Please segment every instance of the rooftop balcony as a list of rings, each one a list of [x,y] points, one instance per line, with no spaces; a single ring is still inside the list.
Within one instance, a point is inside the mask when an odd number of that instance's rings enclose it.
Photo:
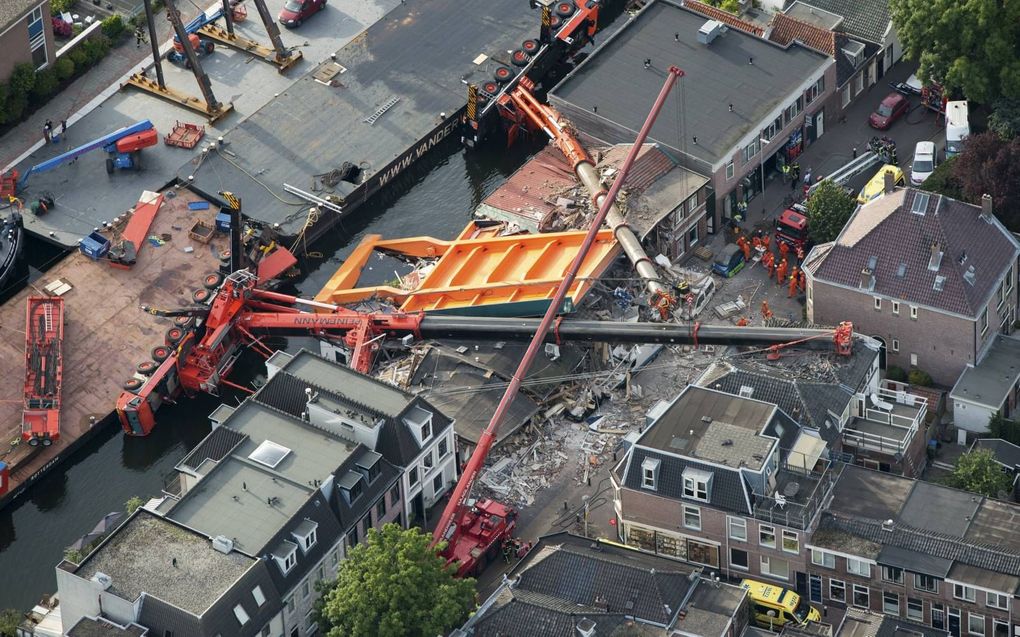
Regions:
[[[904,454],[923,423],[927,410],[927,399],[904,391],[895,391],[883,388],[864,398],[863,413],[852,417],[844,431],[844,445],[891,455]]]
[[[825,462],[820,470],[806,470],[801,466],[788,463],[781,465],[775,475],[775,486],[771,493],[766,494],[752,493],[753,516],[760,520],[801,530],[807,529],[821,508],[822,504],[842,470],[843,465]]]

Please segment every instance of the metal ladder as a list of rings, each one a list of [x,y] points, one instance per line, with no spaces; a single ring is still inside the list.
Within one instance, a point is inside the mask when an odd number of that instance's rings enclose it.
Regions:
[[[45,330],[46,334],[50,334],[53,330],[52,304],[47,302],[44,306],[44,320]]]
[[[400,97],[392,97],[376,111],[370,116],[364,119],[363,122],[373,125],[382,115],[400,101]]]

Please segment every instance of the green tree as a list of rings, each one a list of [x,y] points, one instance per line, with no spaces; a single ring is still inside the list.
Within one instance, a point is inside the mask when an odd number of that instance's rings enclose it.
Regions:
[[[57,60],[54,66],[57,76],[60,81],[65,81],[74,75],[75,69],[75,64],[70,58],[70,56],[64,56]]]
[[[381,531],[370,530],[366,541],[352,549],[347,560],[341,563],[336,582],[327,588],[321,602],[319,616],[320,626],[329,637],[406,636],[430,637],[446,633],[463,622],[475,607],[474,579],[455,579],[452,571],[429,545],[430,537],[417,528],[405,530],[394,524],[386,524]]]
[[[34,103],[41,104],[48,100],[59,88],[59,80],[56,71],[50,67],[37,72],[34,86],[32,90],[32,94]]]
[[[892,381],[903,382],[907,382],[907,373],[903,368],[896,366],[889,366],[886,371],[886,379]]]
[[[959,200],[964,200],[962,186],[954,174],[955,166],[959,156],[953,156],[937,166],[933,172],[926,178],[922,185],[923,190],[944,195],[944,196]]]
[[[23,618],[23,614],[14,609],[4,609],[0,611],[0,637],[15,637],[17,628]]]
[[[1011,100],[1003,98],[996,101],[993,106],[993,110],[989,116],[987,122],[988,129],[993,131],[1001,138],[1005,140],[1010,140],[1020,135],[1020,100]]]
[[[10,90],[12,94],[26,96],[31,93],[36,81],[36,72],[34,66],[29,63],[22,63],[15,66],[11,74],[9,81]]]
[[[852,214],[856,207],[855,199],[840,187],[830,180],[823,180],[807,200],[807,215],[809,222],[808,228],[810,236],[815,243],[821,243],[834,240],[838,235]]]
[[[143,499],[137,496],[132,496],[125,504],[125,509],[128,515],[132,515],[136,510],[142,506],[145,502]]]
[[[51,16],[57,17],[62,13],[69,12],[74,3],[75,0],[50,0]]]
[[[122,36],[126,33],[126,26],[122,17],[118,14],[113,14],[102,20],[101,27],[103,34],[113,42],[118,42]]]
[[[907,375],[908,383],[911,385],[923,387],[929,387],[933,385],[933,380],[928,373],[920,369],[911,369]]]
[[[947,483],[951,486],[971,492],[991,497],[997,497],[1000,492],[1009,489],[1011,485],[1011,480],[1009,476],[995,460],[992,451],[981,449],[972,451],[961,456],[957,461],[952,473],[948,478]]]
[[[71,547],[67,547],[64,551],[64,559],[75,564],[80,564],[88,554],[88,552]]]
[[[972,203],[979,203],[983,194],[992,196],[994,215],[1012,231],[1020,231],[1020,137],[1005,141],[991,131],[969,136],[962,152],[955,163],[953,171],[954,178],[960,183],[966,199]]]
[[[919,75],[924,82],[936,77],[949,91],[960,91],[967,99],[988,105],[1001,96],[1020,100],[1020,3],[997,0],[890,0],[890,10],[893,22],[908,57],[920,62]]]
[[[989,429],[990,437],[996,438],[1000,438],[1014,444],[1020,445],[1020,424],[1014,421],[1009,420],[1002,416],[1001,410],[992,416],[989,421]]]

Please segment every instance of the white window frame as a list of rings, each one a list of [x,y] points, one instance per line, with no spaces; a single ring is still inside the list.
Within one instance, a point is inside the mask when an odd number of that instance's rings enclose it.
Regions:
[[[882,305],[882,299],[879,297],[873,297],[874,303],[874,309],[878,311],[881,311]]]
[[[861,577],[868,578],[870,579],[871,575],[871,564],[862,560],[849,557],[845,558],[847,563],[846,568],[847,573]]]
[[[727,533],[730,540],[745,542],[747,541],[747,521],[743,518],[731,516],[727,516]],[[740,534],[735,534],[734,532],[735,528],[740,530]]]
[[[262,591],[260,586],[256,585],[252,590],[252,596],[256,603],[257,607],[261,607],[266,602],[266,598]]]
[[[288,613],[292,613],[296,610],[295,598],[294,594],[292,594],[286,598],[284,602],[284,606],[286,607]]]
[[[706,480],[702,480],[695,476],[689,476],[685,475],[683,478],[683,497],[686,498],[703,502],[709,502],[709,486],[710,478]]]
[[[853,80],[854,84],[854,95],[858,97],[864,89],[864,75],[863,71],[857,74]]]
[[[918,316],[918,307],[911,304],[910,309],[910,318],[913,320],[917,320]]]
[[[750,565],[750,552],[744,548],[737,546],[730,546],[730,553],[728,557],[730,568],[743,571],[749,571]],[[746,565],[742,566],[734,563],[732,559],[733,553],[735,551],[739,551],[745,555]]]
[[[841,93],[841,107],[844,108],[850,104],[851,100],[851,89],[849,81],[844,87]]]
[[[844,581],[831,578],[829,580],[828,595],[829,599],[845,604],[847,597],[846,583]],[[842,598],[837,598],[833,596],[832,592],[835,587],[842,591]]]
[[[700,239],[700,233],[697,224],[693,224],[688,231],[688,241],[689,247],[693,247],[699,243]],[[691,239],[691,235],[693,235],[693,239]]]
[[[682,505],[682,518],[683,526],[686,528],[699,531],[701,530],[701,512],[699,507],[688,505]],[[688,516],[691,516],[693,524],[688,522]]]
[[[729,180],[733,179],[735,171],[734,170],[734,163],[731,159],[726,165],[725,170],[725,179]]]
[[[785,559],[762,554],[764,555],[760,555],[760,571],[762,575],[781,580],[790,580],[791,566],[789,560]],[[786,564],[786,576],[779,575],[773,571],[772,566],[773,561],[781,562]]]
[[[1003,594],[989,591],[986,591],[986,607],[1002,610],[1009,610],[1009,597]],[[999,602],[1003,602],[1000,606]],[[992,602],[994,598],[995,603]]]
[[[642,488],[648,489],[653,491],[657,490],[656,481],[660,465],[660,459],[645,457],[641,464],[642,476]]]
[[[1007,282],[1006,292],[1007,296],[1013,289],[1013,266],[1011,265],[1008,270],[1006,276],[1006,284]]]
[[[772,525],[759,524],[759,545],[769,548],[777,548],[777,536],[775,531],[775,527],[771,526]],[[767,543],[763,541],[763,534],[767,532],[772,536],[771,544]]]
[[[835,555],[832,553],[817,549],[811,549],[811,564],[830,569],[835,569]]]
[[[924,617],[924,603],[922,598],[913,598],[907,597],[906,604],[906,617],[908,620],[915,621],[919,623],[923,623]],[[912,615],[911,611],[913,602],[921,605],[916,616]]]
[[[967,612],[967,633],[971,635],[975,635],[982,637],[986,634],[986,617],[972,612]],[[980,620],[981,629],[980,632],[973,630],[972,625],[972,621],[976,619]]]
[[[250,617],[241,604],[238,604],[233,607],[233,611],[234,615],[240,626],[243,626],[250,621]]]
[[[892,313],[895,315],[899,315],[900,309],[900,303],[897,301],[893,301],[892,304]]]
[[[953,598],[956,599],[973,603],[976,603],[976,594],[977,592],[975,588],[963,584],[955,583],[953,585]]]
[[[858,584],[853,584],[852,591],[852,595],[850,600],[851,606],[859,608],[870,609],[870,587]],[[867,597],[867,602],[863,605],[857,604],[856,600],[857,594],[859,590],[863,590],[863,594]]]
[[[892,343],[891,347],[893,352],[899,352],[900,347],[900,343],[898,339],[892,339]]]
[[[979,319],[980,330],[980,334],[982,337],[986,335],[988,331],[988,327],[989,323],[988,318],[988,311],[986,307],[982,313]]]
[[[899,617],[900,615],[900,595],[895,591],[883,590],[882,608],[882,612],[887,615],[893,615]],[[889,611],[887,606],[889,601],[890,596],[896,598],[896,609],[894,613]]]
[[[904,583],[903,568],[882,565],[881,567],[882,579],[883,581],[902,585]]]
[[[933,576],[915,573],[913,576],[913,586],[915,590],[920,591],[933,593],[937,594],[939,591],[939,579]],[[925,580],[921,578],[927,578],[932,582],[933,586],[931,589],[926,587],[921,583]]]
[[[783,529],[781,533],[781,547],[783,552],[793,554],[800,554],[800,541],[799,534],[795,531]],[[792,550],[787,548],[787,540],[792,540],[796,547]]]

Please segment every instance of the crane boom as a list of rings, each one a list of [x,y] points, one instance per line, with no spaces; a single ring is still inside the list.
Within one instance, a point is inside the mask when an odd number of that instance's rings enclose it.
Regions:
[[[448,539],[455,555],[458,527],[450,527],[458,510],[463,507],[473,484],[495,440],[499,429],[517,395],[518,391],[549,331],[568,291],[574,280],[585,257],[612,207],[616,197],[672,86],[682,73],[677,67],[671,66],[665,82],[620,170],[609,191],[599,204],[599,212],[592,221],[578,253],[559,286],[544,316],[488,425],[482,434],[445,508],[433,534],[432,545],[436,545],[440,540]],[[582,150],[583,156],[578,157],[578,161],[583,163],[587,153]]]

